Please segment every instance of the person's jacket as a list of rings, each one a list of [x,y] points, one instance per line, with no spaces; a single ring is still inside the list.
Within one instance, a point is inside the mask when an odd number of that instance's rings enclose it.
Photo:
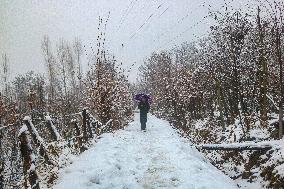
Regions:
[[[140,109],[140,113],[143,114],[147,114],[149,112],[150,106],[148,102],[147,101],[145,102],[141,102],[143,101],[139,102],[138,107]]]

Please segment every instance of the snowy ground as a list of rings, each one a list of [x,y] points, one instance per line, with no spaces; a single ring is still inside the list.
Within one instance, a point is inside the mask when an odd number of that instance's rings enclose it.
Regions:
[[[152,189],[159,188],[170,189],[174,188],[187,189],[233,189],[237,188],[232,180],[226,176],[209,163],[186,139],[179,137],[175,130],[170,127],[168,122],[159,119],[150,115],[147,125],[147,132],[140,132],[139,114],[136,114],[135,119],[125,130],[120,130],[113,134],[104,134],[93,147],[78,157],[70,167],[63,169],[59,178],[57,185],[52,188],[57,189],[89,189],[93,188],[100,189]]]

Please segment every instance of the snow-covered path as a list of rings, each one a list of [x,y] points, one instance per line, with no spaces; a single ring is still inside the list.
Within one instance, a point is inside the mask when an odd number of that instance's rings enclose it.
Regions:
[[[150,114],[147,126],[147,132],[140,132],[139,114],[135,114],[135,120],[125,130],[121,130],[113,134],[104,134],[100,140],[90,149],[78,157],[73,164],[62,171],[57,185],[52,188],[57,189],[137,189],[154,189],[158,188],[171,189],[175,188],[184,189],[236,189],[234,182],[206,161],[197,150],[193,148],[187,140],[179,137],[175,130],[170,127],[168,122],[158,119]]]

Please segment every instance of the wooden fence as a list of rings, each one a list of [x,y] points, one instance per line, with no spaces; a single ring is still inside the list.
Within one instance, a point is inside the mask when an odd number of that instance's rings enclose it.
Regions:
[[[256,143],[238,143],[240,144],[235,143],[233,144],[211,144],[197,145],[196,147],[197,149],[212,150],[230,151],[248,151],[246,150],[255,151],[266,151],[272,149],[272,147],[270,144]]]
[[[9,165],[5,165],[5,158],[0,159],[0,189],[9,188],[23,188],[39,189],[41,181],[46,185],[52,185],[57,176],[58,170],[65,165],[62,164],[62,156],[65,152],[65,158],[68,159],[68,154],[75,151],[81,153],[87,149],[94,137],[100,135],[101,133],[110,131],[112,127],[112,120],[110,120],[104,125],[89,113],[87,109],[83,109],[82,112],[73,115],[77,115],[77,117],[74,116],[70,122],[72,126],[70,127],[72,135],[67,138],[60,135],[58,131],[58,126],[56,127],[50,116],[46,116],[44,122],[50,137],[48,142],[41,136],[36,126],[30,117],[26,116],[22,121],[23,124],[20,129],[18,127],[18,133],[17,137],[18,145],[15,146],[20,150],[21,158],[21,172],[20,170],[21,178],[18,187],[9,185],[5,180],[7,176]],[[0,127],[0,150],[4,147],[2,143],[4,134],[1,132],[8,128],[12,128],[12,126],[5,127]],[[49,170],[50,175],[43,177],[39,172],[43,173],[47,171]],[[41,175],[42,180],[39,179],[39,175]],[[45,135],[46,133],[40,133]]]

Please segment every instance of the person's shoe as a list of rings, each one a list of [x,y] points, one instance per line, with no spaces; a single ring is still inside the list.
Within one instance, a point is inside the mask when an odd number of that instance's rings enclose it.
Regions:
[[[146,132],[146,129],[142,129],[143,132]]]

